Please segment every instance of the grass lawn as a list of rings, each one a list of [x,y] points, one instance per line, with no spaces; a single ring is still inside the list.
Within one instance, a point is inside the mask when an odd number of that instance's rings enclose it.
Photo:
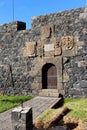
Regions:
[[[33,97],[29,96],[11,96],[3,95],[5,96],[1,95],[0,96],[0,113],[12,108],[17,106],[26,101],[31,99]]]
[[[77,99],[67,98],[64,100],[64,104],[59,108],[55,109],[49,109],[42,114],[36,121],[36,127],[42,123],[44,125],[39,127],[43,127],[45,128],[49,127],[50,122],[57,117],[58,114],[66,107],[68,107],[70,110],[70,112],[64,117],[62,123],[63,121],[63,125],[68,125],[66,124],[70,125],[72,124],[71,130],[73,126],[73,130],[85,130],[86,127],[87,129],[87,98],[79,98]]]
[[[65,99],[65,103],[63,107],[67,106],[71,111],[70,113],[69,111],[69,114],[67,116],[77,119],[80,119],[84,121],[85,120],[87,120],[87,98],[81,98],[77,99]]]

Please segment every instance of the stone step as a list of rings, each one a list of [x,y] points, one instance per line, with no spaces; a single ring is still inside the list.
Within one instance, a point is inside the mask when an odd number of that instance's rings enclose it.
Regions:
[[[39,91],[39,96],[54,97],[59,97],[59,94],[57,89],[43,89]]]

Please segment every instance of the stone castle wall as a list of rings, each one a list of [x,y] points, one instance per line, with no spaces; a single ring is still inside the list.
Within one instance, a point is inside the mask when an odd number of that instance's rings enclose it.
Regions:
[[[42,88],[42,69],[45,64],[50,63],[54,64],[56,66],[57,70],[57,78],[58,82],[57,85],[57,89],[61,92],[66,96],[78,97],[82,97],[87,96],[87,34],[87,18],[86,20],[87,9],[85,8],[78,8],[80,9],[75,9],[67,11],[37,17],[32,19],[32,29],[28,30],[26,30],[26,24],[22,22],[15,22],[7,24],[1,25],[0,28],[0,93],[15,94],[22,94],[24,95],[29,94],[38,95],[39,90],[43,89]]]

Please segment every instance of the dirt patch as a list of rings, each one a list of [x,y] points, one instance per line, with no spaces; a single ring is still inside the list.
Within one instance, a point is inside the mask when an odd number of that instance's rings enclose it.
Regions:
[[[41,117],[40,117],[36,120],[34,125],[37,129],[42,130],[42,129],[45,130],[49,130],[49,128],[55,128],[55,126],[64,126],[64,127],[69,129],[70,130],[86,130],[87,128],[87,118],[86,114],[87,116],[86,111],[87,111],[85,101],[86,103],[86,98],[85,100],[83,99],[79,100],[81,99],[67,99],[65,103],[65,105],[62,105],[64,106],[57,109],[50,109],[43,113]],[[55,122],[55,119],[58,119],[58,116],[65,113],[62,113],[63,110],[66,105],[69,109],[70,110],[68,114],[63,116],[63,117],[60,121],[56,122],[56,124],[50,125],[53,121]]]
[[[61,122],[57,122],[59,123],[55,125],[63,126],[67,128],[69,128],[69,130],[85,130],[85,129],[87,125],[87,124],[83,122],[80,120],[76,120],[72,118],[70,118],[64,117],[63,120],[59,121]],[[49,128],[51,122],[53,121],[51,120],[50,119],[47,123],[45,120],[39,120],[37,119],[34,125],[36,129],[37,128],[39,130],[45,130],[43,129],[48,130],[49,130],[50,126]],[[54,127],[55,127],[55,126],[54,125]]]

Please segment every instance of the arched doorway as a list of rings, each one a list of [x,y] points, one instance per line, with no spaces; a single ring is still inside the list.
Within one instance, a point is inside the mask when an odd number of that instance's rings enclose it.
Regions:
[[[57,89],[57,70],[54,64],[48,63],[44,65],[42,69],[42,88],[45,89]]]

